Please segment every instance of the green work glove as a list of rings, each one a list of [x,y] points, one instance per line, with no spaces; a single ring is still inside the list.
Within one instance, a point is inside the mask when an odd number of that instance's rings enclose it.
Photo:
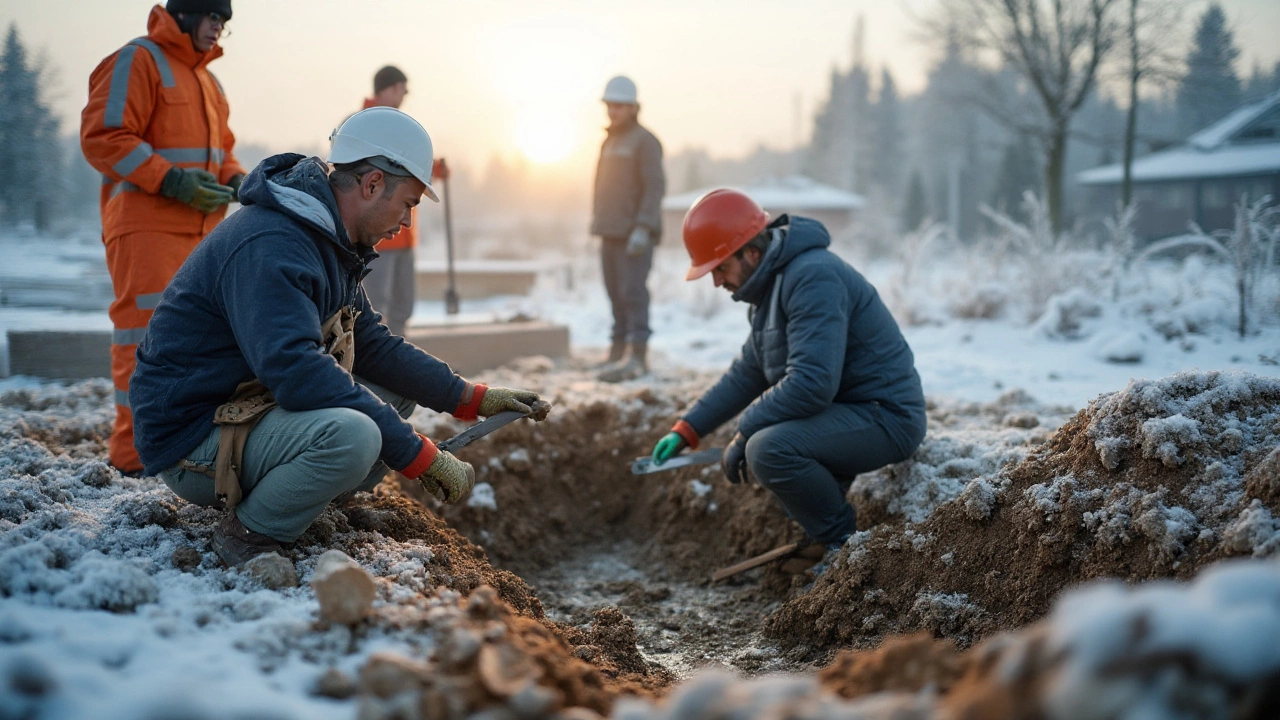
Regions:
[[[435,495],[437,490],[443,490],[445,494],[444,501],[449,504],[455,503],[468,495],[475,485],[475,472],[472,464],[459,460],[448,451],[439,451],[427,471],[419,477],[419,481],[429,494]]]
[[[488,417],[507,410],[513,410],[528,414],[533,412],[532,405],[540,400],[539,395],[535,392],[496,387],[491,387],[486,390],[478,409],[478,415]]]
[[[235,192],[232,188],[219,184],[216,177],[203,169],[195,168],[180,168],[174,167],[169,170],[163,178],[160,190],[161,195],[180,201],[204,213],[208,214],[229,203],[234,199]]]
[[[245,174],[241,173],[237,173],[228,180],[227,187],[232,188],[234,199],[239,202],[239,194],[241,186],[245,178]]]
[[[673,432],[669,432],[655,444],[651,455],[655,465],[661,465],[678,453],[687,445],[686,441],[677,433]]]

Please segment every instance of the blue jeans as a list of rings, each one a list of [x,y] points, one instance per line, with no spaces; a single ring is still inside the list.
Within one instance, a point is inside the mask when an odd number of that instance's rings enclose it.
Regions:
[[[278,407],[269,411],[251,432],[244,448],[241,485],[244,495],[235,512],[246,528],[285,543],[295,542],[333,499],[347,492],[373,490],[389,469],[380,459],[381,435],[373,419],[353,409],[339,408],[292,412]],[[160,473],[161,480],[180,497],[197,505],[216,506],[213,478],[177,465]],[[210,433],[185,459],[213,468],[219,448],[219,427],[212,424]],[[417,404],[360,378],[356,380],[394,407],[406,419],[412,414]]]
[[[653,256],[653,243],[643,254],[631,255],[626,252],[627,238],[602,238],[601,255],[604,284],[611,304],[614,323],[611,338],[614,343],[646,343],[650,335],[649,317],[650,295],[647,286],[647,276],[651,268]]]
[[[856,531],[856,514],[846,498],[847,489],[855,476],[909,458],[926,433],[923,413],[919,418],[903,418],[887,411],[875,403],[862,404],[833,404],[815,416],[782,422],[759,431],[749,438],[746,447],[747,466],[752,476],[777,497],[790,517],[797,521],[815,542],[836,543]],[[890,436],[885,425],[894,426],[916,441],[904,448]]]

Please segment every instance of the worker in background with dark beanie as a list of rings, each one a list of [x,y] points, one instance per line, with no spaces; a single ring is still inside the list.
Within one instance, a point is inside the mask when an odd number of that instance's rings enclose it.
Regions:
[[[218,43],[232,15],[231,0],[169,0],[166,6],[156,5],[150,12],[147,35],[133,40],[103,60],[90,76],[88,103],[82,113],[81,145],[85,158],[103,175],[100,196],[104,246],[115,297],[109,311],[114,327],[111,355],[117,414],[109,444],[110,463],[130,476],[143,470],[133,443],[132,415],[128,402],[130,378],[135,368],[135,348],[145,335],[151,314],[169,281],[201,239],[221,221],[230,202],[234,201],[245,172],[233,154],[235,138],[228,125],[229,106],[221,85],[206,67],[223,53]]]
[[[404,336],[416,297],[416,279],[414,266],[416,261],[416,247],[418,243],[417,216],[415,208],[412,225],[403,228],[393,237],[380,243],[377,248],[378,260],[371,264],[369,273],[362,282],[371,306],[381,314],[383,322],[393,334]],[[399,109],[407,93],[407,76],[397,67],[388,64],[374,74],[374,95],[364,101],[364,109],[383,106]],[[448,169],[442,157],[433,162],[432,174],[434,179],[448,179]]]

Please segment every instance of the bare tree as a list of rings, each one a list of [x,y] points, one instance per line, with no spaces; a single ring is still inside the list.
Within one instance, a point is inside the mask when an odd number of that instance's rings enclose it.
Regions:
[[[1128,13],[1124,35],[1127,54],[1125,73],[1129,94],[1129,105],[1126,116],[1123,158],[1123,177],[1121,187],[1121,205],[1126,208],[1132,203],[1132,165],[1135,152],[1140,84],[1150,82],[1170,82],[1177,78],[1179,61],[1169,48],[1174,47],[1167,39],[1175,31],[1180,20],[1180,4],[1169,0],[1128,0]]]
[[[972,48],[992,53],[1029,83],[1045,117],[1033,128],[1024,121],[1012,122],[1006,116],[998,119],[1039,137],[1045,154],[1044,172],[1047,209],[1054,234],[1062,230],[1065,160],[1071,121],[1095,87],[1101,63],[1116,42],[1116,25],[1112,18],[1112,0],[943,0],[941,17],[930,25],[939,38],[958,38]]]

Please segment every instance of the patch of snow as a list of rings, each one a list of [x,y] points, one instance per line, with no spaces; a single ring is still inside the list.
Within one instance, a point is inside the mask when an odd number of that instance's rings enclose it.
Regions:
[[[474,508],[482,508],[492,510],[497,510],[497,504],[493,486],[487,482],[480,482],[475,485],[467,501],[468,506]]]

